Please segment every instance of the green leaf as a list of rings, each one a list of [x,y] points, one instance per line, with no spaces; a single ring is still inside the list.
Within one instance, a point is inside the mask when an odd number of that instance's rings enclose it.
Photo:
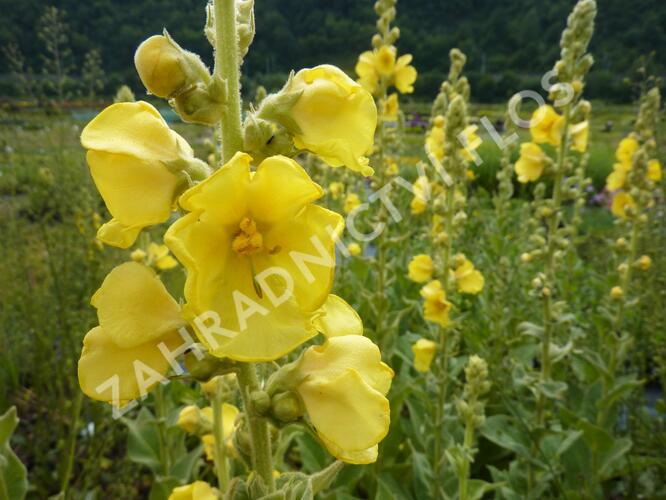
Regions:
[[[497,445],[510,450],[514,452],[518,455],[529,460],[533,459],[531,451],[529,439],[525,433],[521,431],[518,425],[511,417],[504,415],[495,415],[485,419],[483,424],[480,429],[483,436]]]
[[[20,461],[10,447],[10,439],[18,424],[19,420],[16,415],[16,408],[12,407],[0,417],[0,475],[2,479],[0,482],[0,498],[5,498],[13,500],[20,500],[25,497],[28,485],[26,468]]]
[[[149,410],[144,407],[139,412],[135,420],[127,419],[123,420],[128,429],[128,443],[127,456],[134,462],[146,466],[156,475],[163,473],[159,450],[159,439],[155,420]]]
[[[606,396],[601,399],[598,403],[598,409],[606,409],[611,407],[614,403],[628,394],[637,388],[643,385],[642,381],[637,379],[635,374],[630,374],[628,375],[616,377]]]
[[[176,478],[182,483],[188,483],[192,476],[192,472],[203,451],[203,445],[199,445],[188,453],[181,455],[172,466],[170,472],[170,476]]]
[[[471,500],[479,500],[487,493],[504,486],[504,483],[489,483],[485,481],[473,479],[468,480],[468,495]]]
[[[566,391],[568,386],[565,382],[559,381],[550,380],[545,382],[539,382],[537,385],[537,389],[545,396],[550,399],[562,399]]]
[[[174,488],[178,487],[182,484],[179,480],[173,477],[157,477],[154,482],[149,493],[148,500],[168,500],[169,497]]]

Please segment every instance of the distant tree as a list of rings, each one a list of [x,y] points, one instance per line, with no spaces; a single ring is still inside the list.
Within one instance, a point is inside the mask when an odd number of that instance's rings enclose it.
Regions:
[[[104,71],[102,65],[102,60],[100,50],[95,48],[91,50],[86,54],[81,74],[85,88],[87,93],[87,97],[92,101],[104,87]]]
[[[31,100],[35,98],[35,80],[33,70],[26,63],[20,47],[14,42],[11,42],[3,48],[3,54],[7,62],[7,66],[16,85],[18,95]]]
[[[63,103],[66,96],[66,87],[72,67],[72,55],[69,45],[69,28],[65,20],[65,12],[51,6],[46,8],[39,22],[38,36],[44,45],[45,51],[43,55],[43,71],[45,78],[45,86],[54,91],[59,104]]]

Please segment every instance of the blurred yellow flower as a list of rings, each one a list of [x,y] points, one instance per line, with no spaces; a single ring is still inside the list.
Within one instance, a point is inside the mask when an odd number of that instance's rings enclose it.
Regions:
[[[339,199],[340,195],[344,192],[344,184],[336,181],[329,184],[328,190],[331,197],[335,200]]]
[[[575,124],[571,126],[572,148],[573,150],[581,153],[585,153],[588,147],[589,129],[589,123],[587,120],[582,122]]]
[[[344,212],[348,214],[361,204],[361,200],[356,193],[350,193],[346,196],[343,207]]]
[[[361,254],[362,250],[359,244],[357,243],[350,243],[347,247],[347,249],[352,256],[357,256]]]
[[[460,293],[471,294],[477,294],[482,291],[484,284],[484,278],[480,271],[475,269],[473,263],[462,254],[455,257],[455,262],[456,266],[454,272],[457,288]]]
[[[636,206],[635,202],[632,196],[625,192],[617,192],[613,198],[611,205],[611,212],[616,216],[624,219],[628,217],[627,211],[635,208]]]
[[[616,151],[616,158],[622,167],[627,171],[632,169],[633,163],[633,157],[639,147],[638,141],[633,136],[628,136],[621,140]]]
[[[109,106],[93,119],[84,129],[81,136],[81,143],[87,150],[87,160],[93,179],[113,219],[98,230],[98,238],[109,245],[126,248],[133,244],[142,228],[164,222],[169,218],[177,193],[187,185],[185,172],[189,172],[192,177],[202,178],[209,174],[209,166],[194,157],[192,149],[183,138],[171,130],[155,108],[143,101],[134,103],[120,103]]]
[[[339,214],[313,204],[323,193],[323,189],[313,181],[298,163],[288,157],[274,156],[262,161],[253,174],[250,169],[252,158],[244,153],[237,153],[232,159],[207,179],[184,193],[179,203],[188,213],[173,224],[165,235],[165,243],[188,271],[184,294],[187,303],[184,310],[188,318],[216,313],[220,320],[218,325],[227,333],[214,336],[195,321],[194,327],[199,338],[213,355],[241,361],[267,361],[279,358],[316,334],[309,317],[327,300],[332,284],[335,267],[335,240],[344,228],[344,221]]]
[[[169,248],[165,245],[159,245],[151,241],[148,248],[148,262],[156,266],[160,270],[167,270],[176,267],[178,263],[169,253]]]
[[[399,106],[398,95],[397,93],[391,93],[382,103],[382,119],[389,121],[397,121],[398,119]]]
[[[530,143],[521,143],[520,156],[515,165],[515,170],[518,177],[518,181],[522,183],[532,182],[538,180],[543,173],[546,160],[546,155],[538,145],[530,142]]]
[[[289,112],[289,116],[299,128],[294,133],[294,143],[297,148],[308,150],[315,154],[332,167],[345,166],[366,176],[370,176],[373,172],[366,154],[372,149],[377,121],[377,109],[372,95],[338,68],[330,65],[323,65],[312,68],[300,70],[287,84],[283,92],[302,93]]]
[[[358,335],[330,337],[323,345],[307,348],[298,367],[302,380],[296,388],[301,397],[310,420],[319,437],[330,453],[338,459],[348,463],[359,464],[371,463],[377,460],[378,443],[388,434],[390,419],[389,401],[386,397],[394,372],[382,361],[378,347],[365,337]]]
[[[230,455],[235,456],[236,451],[233,445],[233,436],[236,429],[236,421],[240,412],[238,408],[233,405],[226,403],[222,403],[222,410],[223,435],[227,453]],[[202,435],[201,440],[204,446],[204,451],[207,460],[214,461],[215,457],[215,438],[213,433]],[[212,425],[213,421],[213,410],[210,406],[201,410]]]
[[[395,67],[394,84],[398,91],[404,94],[408,93],[412,93],[414,89],[413,85],[417,77],[417,72],[414,66],[411,65],[412,58],[412,54],[405,54],[398,58]]]
[[[426,135],[426,149],[427,153],[442,162],[444,158],[444,141],[445,137],[444,126],[444,119],[441,115],[435,118],[433,126]]]
[[[534,112],[530,122],[530,130],[533,142],[538,144],[543,143],[547,143],[557,147],[561,142],[562,128],[564,124],[564,120],[562,116],[557,113],[550,105],[542,105]]]
[[[464,129],[462,133],[464,138],[464,147],[461,152],[464,159],[470,162],[474,160],[475,156],[473,152],[482,144],[482,140],[477,133],[478,129],[478,125],[469,125]]]
[[[113,269],[107,276],[99,289],[92,297],[91,303],[97,310],[99,325],[88,332],[83,341],[83,347],[78,365],[78,376],[81,390],[92,399],[118,404],[144,396],[158,381],[152,374],[164,375],[170,368],[169,361],[158,348],[162,343],[170,350],[183,343],[177,329],[185,325],[178,303],[171,297],[162,283],[150,268],[135,262],[126,262]],[[98,391],[107,383],[113,383],[104,390]]]
[[[625,294],[620,286],[615,286],[611,289],[610,294],[611,298],[615,300],[619,300]]]
[[[411,202],[410,207],[411,212],[414,216],[422,213],[426,210],[428,201],[430,197],[430,184],[428,178],[425,176],[419,176],[413,185],[414,197]]]
[[[621,164],[615,163],[613,173],[609,174],[606,180],[606,186],[609,191],[614,191],[623,187],[625,183],[626,179],[627,172]]]
[[[414,368],[418,371],[424,373],[430,371],[430,367],[435,355],[437,348],[437,344],[430,340],[421,338],[412,345],[412,351],[414,355]]]
[[[355,71],[359,77],[359,83],[369,92],[373,94],[376,93],[379,82],[379,76],[377,73],[375,66],[375,52],[371,51],[366,51],[361,54],[355,67]]]
[[[399,174],[399,168],[397,162],[393,160],[389,160],[386,169],[386,174],[391,177]]]
[[[469,181],[472,181],[476,179],[476,175],[474,171],[472,169],[468,168],[467,167],[466,173],[465,171],[466,177]]]
[[[194,434],[201,421],[201,415],[199,407],[195,405],[187,405],[180,410],[177,422],[177,426],[187,433]]]
[[[140,249],[135,249],[135,250],[131,252],[130,257],[134,262],[143,263],[147,256],[146,252],[144,250]]]
[[[413,257],[408,266],[408,276],[410,280],[419,283],[423,283],[431,279],[434,271],[434,265],[432,259],[429,255],[420,254]]]
[[[449,316],[449,312],[451,308],[451,303],[447,301],[445,292],[439,280],[433,280],[421,289],[420,294],[425,300],[424,307],[424,316],[426,320],[440,324],[442,326],[446,326],[450,323]]]
[[[390,77],[395,69],[397,50],[395,46],[382,45],[375,53],[375,68],[379,75],[386,77]]]
[[[218,490],[212,487],[207,483],[203,481],[196,481],[193,483],[174,488],[167,500],[218,500],[219,498]]]
[[[662,168],[659,160],[653,159],[648,161],[647,168],[647,178],[654,182],[659,182],[662,178]]]

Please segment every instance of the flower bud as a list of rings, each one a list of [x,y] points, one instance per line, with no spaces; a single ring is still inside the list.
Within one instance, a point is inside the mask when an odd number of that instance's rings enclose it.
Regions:
[[[211,92],[209,87],[202,83],[198,83],[185,92],[181,93],[170,102],[174,107],[176,111],[185,122],[202,124],[207,125],[213,125],[219,122],[221,118],[223,110],[223,102],[219,101]]]
[[[525,252],[521,254],[520,259],[523,264],[526,264],[532,261],[532,256],[530,253],[526,252]]]
[[[293,392],[289,391],[276,394],[271,401],[273,416],[279,421],[287,423],[295,421],[303,415],[304,410],[299,397]]]
[[[651,267],[652,261],[650,257],[646,255],[642,255],[636,262],[636,266],[641,270],[646,271]]]
[[[271,400],[269,395],[264,391],[258,390],[251,393],[250,397],[252,405],[252,409],[259,415],[264,415],[269,409],[271,404]]]
[[[141,249],[135,249],[130,255],[131,259],[135,262],[139,262],[140,263],[144,261],[146,257],[146,252]]]
[[[618,270],[618,273],[623,275],[624,273],[625,275],[628,270],[628,265],[625,263],[621,263],[623,264],[618,265],[617,272]]]
[[[180,48],[172,43],[165,35],[155,35],[143,41],[136,51],[134,60],[137,71],[142,82],[149,92],[159,97],[166,98],[176,94],[185,87],[188,81]]]
[[[618,300],[622,298],[624,294],[623,289],[619,286],[614,286],[611,290],[610,295],[613,300]]]

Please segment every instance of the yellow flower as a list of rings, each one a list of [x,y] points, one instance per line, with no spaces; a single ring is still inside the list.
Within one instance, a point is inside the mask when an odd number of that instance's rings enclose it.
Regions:
[[[375,67],[375,52],[371,51],[366,51],[361,54],[355,67],[355,71],[359,77],[359,82],[369,93],[374,94],[377,90],[379,80],[379,76]]]
[[[157,381],[149,375],[153,372],[163,375],[170,369],[170,363],[158,347],[163,343],[170,351],[183,343],[177,330],[186,324],[182,319],[179,305],[169,294],[159,279],[151,269],[135,262],[127,262],[115,268],[108,274],[99,290],[92,296],[91,303],[97,310],[99,325],[88,332],[83,340],[83,348],[78,365],[78,377],[82,391],[92,399],[109,402],[115,405],[144,396]],[[102,390],[105,383],[113,383]]]
[[[168,38],[162,35],[155,35],[142,42],[136,51],[134,59],[137,71],[142,82],[148,91],[157,97],[168,98],[175,94],[186,86],[188,78],[184,68],[185,62],[178,47],[173,44]]]
[[[518,176],[518,181],[522,183],[533,182],[540,178],[543,173],[546,160],[546,155],[538,145],[530,142],[521,144],[520,153],[520,157],[515,165],[515,170]]]
[[[621,164],[615,164],[613,172],[609,174],[606,180],[606,186],[609,191],[614,191],[623,187],[625,183],[626,179],[627,172]]]
[[[626,171],[631,170],[633,163],[633,157],[639,147],[639,143],[635,138],[628,136],[621,140],[616,151],[616,158],[620,164]]]
[[[613,198],[611,205],[611,212],[616,216],[625,219],[628,217],[627,210],[633,210],[636,206],[635,202],[633,198],[630,194],[623,192],[617,192]]]
[[[463,131],[463,135],[465,139],[464,149],[461,152],[464,159],[468,161],[474,161],[474,156],[473,152],[479,147],[483,140],[477,135],[478,125],[468,125]]]
[[[547,143],[557,147],[561,142],[562,128],[564,124],[564,120],[562,116],[557,113],[550,105],[542,105],[533,114],[530,124],[530,130],[533,142],[538,144],[543,143]]]
[[[451,303],[447,301],[445,292],[439,280],[433,280],[422,288],[420,292],[421,296],[425,299],[424,308],[424,316],[426,320],[440,324],[442,326],[446,326],[450,323],[449,316],[449,312],[451,308]]]
[[[344,192],[344,184],[340,182],[333,182],[329,184],[328,190],[332,198],[335,200],[339,199],[340,195]]]
[[[333,456],[348,463],[359,464],[371,463],[377,460],[378,443],[388,434],[390,419],[389,401],[386,397],[394,372],[382,361],[378,347],[365,337],[358,335],[330,337],[323,345],[310,347],[304,353],[299,365],[299,373],[302,378],[296,389],[302,399],[310,421],[322,442]]]
[[[414,368],[418,371],[424,373],[429,371],[437,349],[437,344],[430,340],[421,338],[411,346],[414,356]]]
[[[233,445],[233,436],[236,429],[236,421],[239,414],[239,409],[233,405],[226,403],[222,403],[222,410],[223,435],[227,453],[232,456],[235,455],[236,451]],[[207,460],[214,461],[215,457],[215,438],[213,433],[204,435],[200,438],[204,446],[204,451]],[[201,410],[212,426],[214,417],[212,408],[208,407]]]
[[[347,249],[352,256],[357,256],[361,254],[362,250],[359,244],[357,243],[350,243],[347,247]]]
[[[267,361],[279,358],[316,334],[309,316],[322,306],[329,294],[335,270],[335,240],[343,230],[344,222],[340,215],[312,203],[323,195],[323,189],[313,181],[298,163],[288,157],[274,156],[262,161],[253,175],[250,170],[252,158],[244,153],[237,153],[231,160],[207,179],[184,193],[179,203],[188,213],[173,224],[165,235],[165,243],[188,271],[184,292],[187,318],[216,314],[223,332],[212,337],[210,331],[195,320],[195,330],[201,341],[213,355],[241,361]]]
[[[654,182],[659,182],[662,178],[662,169],[659,160],[653,159],[648,161],[647,168],[647,178]]]
[[[218,500],[219,496],[218,491],[207,483],[203,481],[195,481],[194,483],[174,488],[167,500]]]
[[[366,156],[373,146],[375,130],[377,122],[377,109],[372,95],[338,68],[330,65],[322,65],[314,68],[300,70],[288,83],[283,92],[302,92],[288,115],[300,129],[294,132],[294,143],[297,148],[311,151],[332,167],[345,166],[366,176],[372,175],[373,171]]]
[[[611,290],[610,294],[612,299],[617,300],[619,300],[625,294],[620,286],[614,286]]]
[[[408,266],[408,276],[410,280],[418,283],[422,283],[431,280],[434,270],[434,265],[432,259],[429,255],[421,254],[413,257]]]
[[[475,269],[473,263],[467,259],[463,254],[456,257],[456,267],[454,271],[454,275],[459,293],[474,294],[478,294],[484,288],[484,280],[483,276],[479,271]]]
[[[399,171],[399,168],[397,162],[393,160],[390,160],[386,169],[386,174],[389,176],[393,176],[398,175]]]
[[[114,104],[105,109],[84,128],[81,137],[82,144],[87,150],[87,161],[94,181],[113,219],[100,228],[97,236],[102,242],[125,249],[133,244],[142,228],[164,222],[169,218],[177,193],[185,187],[186,179],[182,172],[187,172],[198,178],[205,177],[209,171],[208,165],[194,157],[192,149],[183,138],[171,130],[155,108],[146,102]]]
[[[427,202],[430,196],[430,186],[428,178],[425,176],[419,176],[413,185],[414,197],[411,202],[410,207],[412,215],[417,215],[424,212],[427,207]]]
[[[585,153],[588,147],[589,129],[589,123],[587,120],[571,126],[572,148],[573,150],[581,153]]]
[[[468,168],[467,168],[465,173],[468,180],[471,181],[475,180],[476,176],[475,172],[472,169]]]
[[[201,420],[201,416],[199,407],[192,405],[188,405],[180,410],[177,422],[177,426],[187,433],[191,434],[195,433],[196,430],[199,425]]]
[[[399,57],[396,63],[393,82],[396,88],[402,93],[412,93],[414,89],[413,85],[417,77],[417,72],[414,66],[410,65],[412,58],[412,54],[406,54],[400,57]]]
[[[169,254],[169,248],[165,245],[159,245],[151,241],[148,248],[148,261],[156,266],[160,270],[166,270],[174,268],[178,265],[177,261]]]
[[[313,323],[316,329],[327,338],[346,335],[363,335],[364,330],[362,320],[356,311],[342,298],[331,293],[322,307],[317,311],[317,315]]]
[[[427,134],[426,137],[426,149],[427,153],[442,162],[444,158],[444,142],[445,136],[444,125],[444,121],[443,117],[439,116],[435,120],[433,126]],[[441,120],[437,119],[441,118]]]
[[[353,193],[349,193],[346,197],[344,202],[343,209],[345,213],[349,213],[361,204],[360,199],[357,194]]]
[[[375,52],[375,68],[379,75],[386,77],[390,77],[395,69],[397,50],[395,46],[383,45]]]
[[[398,95],[397,93],[393,93],[388,96],[388,98],[382,102],[382,119],[389,121],[398,121],[398,116],[399,106]]]

